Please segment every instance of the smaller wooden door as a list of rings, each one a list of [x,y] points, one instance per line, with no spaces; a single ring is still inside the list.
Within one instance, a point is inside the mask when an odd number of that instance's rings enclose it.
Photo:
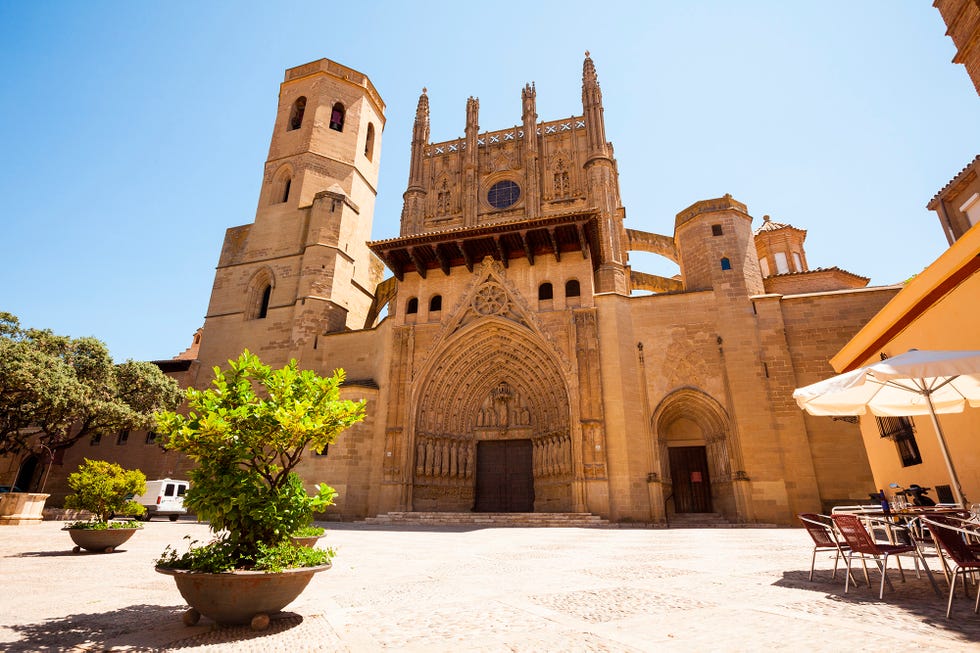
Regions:
[[[475,512],[534,512],[533,470],[532,461],[533,449],[531,440],[478,441],[477,451]]]
[[[706,449],[703,445],[692,447],[672,447],[668,448],[671,473],[674,506],[677,513],[695,513],[712,512],[711,492],[707,461]]]

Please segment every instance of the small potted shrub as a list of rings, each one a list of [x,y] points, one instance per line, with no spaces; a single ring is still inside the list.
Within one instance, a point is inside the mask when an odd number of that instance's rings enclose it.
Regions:
[[[145,491],[145,476],[140,470],[126,470],[117,464],[103,461],[85,459],[79,469],[68,477],[68,485],[72,493],[65,498],[66,508],[88,511],[93,514],[90,520],[72,522],[65,527],[76,544],[74,551],[82,549],[110,553],[143,526],[134,520],[113,521],[114,517],[140,517],[146,508],[128,498]]]
[[[299,370],[295,360],[275,371],[246,350],[224,371],[217,367],[211,387],[205,390],[187,389],[187,415],[166,411],[157,415],[158,429],[166,438],[166,447],[184,453],[198,465],[189,473],[190,487],[184,499],[185,505],[208,523],[215,537],[207,544],[192,543],[189,550],[181,554],[168,547],[157,563],[156,571],[173,576],[182,595],[191,607],[184,617],[185,623],[195,623],[202,613],[220,624],[250,624],[257,630],[268,626],[269,615],[280,610],[300,594],[315,573],[329,568],[333,550],[293,545],[291,534],[311,523],[312,514],[332,505],[335,491],[322,483],[313,496],[307,492],[300,477],[293,471],[307,449],[318,451],[335,442],[338,433],[365,418],[364,403],[339,399],[343,370],[324,378],[309,370]]]

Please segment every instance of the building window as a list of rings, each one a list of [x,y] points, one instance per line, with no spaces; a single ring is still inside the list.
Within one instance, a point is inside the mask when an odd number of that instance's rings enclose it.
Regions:
[[[95,434],[93,434],[90,440],[90,446],[98,446],[101,442],[102,436],[99,432]]]
[[[267,317],[271,297],[272,285],[267,285],[263,291],[256,319],[263,319]]]
[[[418,299],[414,297],[408,300],[406,310],[406,314],[418,314]]]
[[[291,110],[287,131],[297,130],[302,125],[306,104],[306,97],[299,97],[294,103]]]
[[[129,430],[121,430],[118,434],[116,444],[119,445],[124,445],[128,442],[129,436]]]
[[[373,124],[369,122],[366,134],[364,154],[368,159],[369,161],[373,159],[375,132]]]
[[[980,222],[980,193],[973,193],[959,208],[960,212],[965,214],[970,225],[972,226]]]
[[[881,437],[893,439],[896,445],[903,467],[921,464],[922,460],[915,437],[913,423],[906,417],[875,417]]]
[[[776,266],[777,274],[784,274],[790,272],[786,254],[783,252],[775,252],[774,257]]]
[[[509,180],[505,180],[497,183],[492,186],[488,192],[487,199],[488,203],[495,208],[500,209],[505,209],[517,203],[520,198],[521,191],[519,185],[513,181]]]
[[[731,270],[732,266],[730,260],[726,257],[727,258],[722,258],[720,262],[721,268],[723,271],[726,270]]]
[[[578,281],[574,279],[567,281],[565,285],[565,297],[580,297],[580,285]]]
[[[158,444],[157,443],[158,434],[153,431],[148,431],[146,435],[146,439],[145,443],[148,445]]]
[[[549,282],[545,282],[539,286],[538,293],[538,300],[549,300],[553,299],[553,285]]]
[[[343,131],[345,118],[345,109],[342,103],[338,102],[332,107],[331,116],[329,124],[329,128],[336,131],[341,132]]]
[[[274,177],[271,188],[270,204],[278,204],[287,202],[290,193],[291,183],[291,173],[288,167],[284,167]]]
[[[430,300],[429,308],[429,312],[436,312],[441,311],[442,305],[442,299],[441,295],[434,295]]]
[[[721,224],[715,224],[711,226],[712,231],[712,235],[716,237],[723,235],[723,229]]]
[[[767,277],[770,276],[770,270],[768,260],[764,258],[759,259],[760,270],[763,277]]]
[[[797,272],[801,272],[805,270],[802,263],[801,255],[797,252],[793,252],[792,255],[795,268]]]
[[[267,317],[271,302],[271,294],[275,285],[275,280],[270,268],[263,268],[255,273],[249,283],[245,299],[244,319],[248,320],[261,319]]]
[[[314,451],[314,455],[320,457],[324,457],[328,456],[329,444],[326,445],[324,445],[323,449],[320,451]]]

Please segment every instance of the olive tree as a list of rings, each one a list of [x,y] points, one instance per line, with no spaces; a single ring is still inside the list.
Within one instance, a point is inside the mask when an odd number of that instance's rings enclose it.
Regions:
[[[120,364],[114,363],[105,344],[93,337],[74,338],[56,335],[49,330],[24,329],[13,314],[0,312],[0,455],[43,449],[52,451],[69,447],[81,439],[97,435],[106,435],[124,429],[153,428],[156,410],[173,410],[180,404],[182,393],[177,383],[152,363],[129,360]]]

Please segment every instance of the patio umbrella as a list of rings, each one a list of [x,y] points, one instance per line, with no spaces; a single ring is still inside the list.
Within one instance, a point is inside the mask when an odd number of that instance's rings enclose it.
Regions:
[[[930,415],[951,480],[956,501],[965,505],[962,489],[954,468],[937,414],[962,412],[967,404],[973,407],[980,407],[980,351],[934,351],[914,350],[795,390],[793,396],[801,408],[814,415],[863,415],[869,413],[880,416],[899,416]]]

